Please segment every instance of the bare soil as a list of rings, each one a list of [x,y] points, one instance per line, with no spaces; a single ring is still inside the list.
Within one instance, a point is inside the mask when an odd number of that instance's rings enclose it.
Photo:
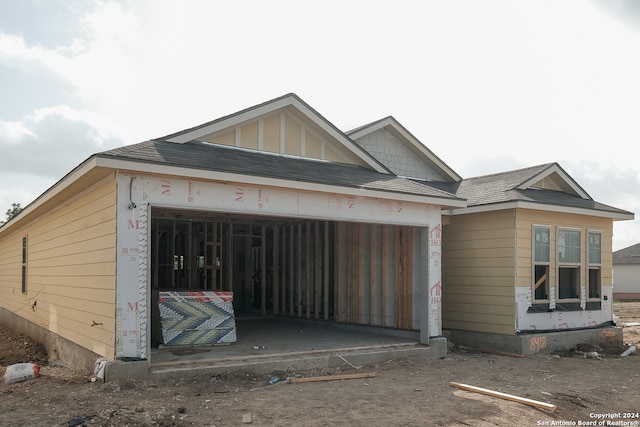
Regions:
[[[0,384],[0,425],[5,426],[272,426],[416,426],[528,426],[551,425],[599,425],[640,425],[640,351],[627,357],[603,353],[600,349],[582,347],[566,354],[552,354],[521,358],[470,352],[454,348],[445,359],[429,361],[405,359],[355,369],[351,367],[300,372],[276,372],[268,376],[257,376],[249,372],[231,373],[214,377],[208,376],[163,383],[128,381],[102,383],[90,381],[91,373],[77,372],[66,367],[47,362],[46,354],[41,346],[22,336],[0,329],[0,373],[12,363],[31,362],[42,364],[41,377],[14,384]],[[557,410],[550,412],[515,402],[451,387],[449,382],[458,382],[556,405]],[[377,373],[373,378],[301,383],[278,382],[270,386],[269,378],[308,377],[345,373]],[[619,324],[640,323],[640,302],[614,304]],[[640,326],[627,326],[624,330],[625,342],[640,346]]]

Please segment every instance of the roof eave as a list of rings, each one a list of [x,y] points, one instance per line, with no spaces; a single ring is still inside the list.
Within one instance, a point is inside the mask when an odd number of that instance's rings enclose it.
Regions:
[[[125,170],[143,173],[169,175],[221,182],[226,182],[282,188],[290,188],[303,191],[310,191],[358,196],[435,205],[443,207],[457,208],[466,206],[466,200],[455,197],[425,195],[372,189],[360,187],[342,186],[285,179],[216,171],[205,169],[186,168],[182,166],[163,165],[151,162],[144,162],[97,155],[96,166],[120,170]]]
[[[510,201],[488,204],[471,206],[460,208],[442,210],[443,215],[461,215],[485,212],[489,212],[510,209],[528,209],[552,212],[592,216],[605,218],[609,218],[613,220],[634,220],[634,213],[624,211],[614,212],[597,209],[593,209],[546,204],[524,201]]]

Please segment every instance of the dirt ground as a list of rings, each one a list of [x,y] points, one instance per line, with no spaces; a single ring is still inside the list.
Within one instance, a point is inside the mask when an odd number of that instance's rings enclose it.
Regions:
[[[102,383],[89,381],[90,373],[76,372],[65,367],[47,363],[47,356],[42,348],[28,339],[0,329],[0,372],[13,363],[34,362],[42,365],[41,377],[14,384],[0,384],[0,425],[5,426],[281,426],[529,426],[552,425],[640,425],[640,350],[628,357],[598,352],[598,358],[586,358],[584,354],[598,349],[520,358],[470,352],[454,348],[445,359],[429,361],[405,359],[355,369],[350,367],[302,372],[276,372],[268,376],[258,376],[245,372],[163,383],[127,381]],[[449,382],[458,382],[556,405],[557,409],[551,412],[514,402],[450,387]],[[317,382],[268,384],[271,377],[306,377],[348,373],[376,373],[373,378]],[[640,322],[640,302],[614,304],[619,324]],[[625,343],[640,345],[640,325],[624,328]]]

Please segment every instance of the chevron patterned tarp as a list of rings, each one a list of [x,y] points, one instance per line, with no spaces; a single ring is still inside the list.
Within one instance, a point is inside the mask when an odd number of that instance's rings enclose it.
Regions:
[[[161,319],[163,340],[165,345],[200,345],[236,342],[236,327],[233,309],[233,292],[190,291],[188,292],[160,292],[158,305]]]

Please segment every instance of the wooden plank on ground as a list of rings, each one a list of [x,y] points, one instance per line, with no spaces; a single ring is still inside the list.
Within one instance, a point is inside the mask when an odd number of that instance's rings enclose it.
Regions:
[[[450,382],[449,385],[453,387],[468,391],[474,392],[520,403],[548,411],[552,412],[556,410],[556,405],[521,397],[504,393],[460,383],[454,382]]]
[[[290,383],[318,382],[323,381],[332,381],[339,380],[356,379],[371,378],[376,376],[376,371],[371,373],[365,373],[343,374],[331,375],[314,377],[300,378],[289,378],[288,381]]]

